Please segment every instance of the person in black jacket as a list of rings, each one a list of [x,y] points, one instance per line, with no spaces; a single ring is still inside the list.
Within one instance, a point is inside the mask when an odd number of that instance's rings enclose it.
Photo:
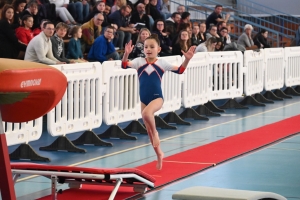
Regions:
[[[20,50],[25,51],[26,47],[27,46],[18,41],[17,36],[16,38],[15,32],[12,26],[12,25],[14,18],[14,10],[12,6],[7,4],[3,8],[2,13],[1,11],[0,30],[0,58],[8,58],[15,59],[17,58],[20,51]]]
[[[14,0],[12,4],[14,11],[14,15],[13,28],[17,28],[21,25],[20,21],[21,23],[21,18],[22,18],[21,14],[26,6],[27,2],[26,0]]]
[[[153,31],[152,33],[157,34],[160,41],[161,52],[158,54],[161,56],[170,56],[172,53],[172,46],[171,48],[172,42],[169,37],[167,33],[166,32],[165,27],[165,23],[164,21],[159,19],[154,22]]]
[[[259,48],[270,48],[270,45],[267,40],[268,35],[268,31],[267,31],[264,29],[262,29],[253,39],[255,45]]]
[[[181,30],[179,34],[176,43],[173,45],[172,50],[172,55],[178,55],[182,56],[183,54],[183,52],[187,52],[189,48],[190,48],[192,44],[191,45],[191,40],[189,35],[190,35],[188,31],[186,30]]]

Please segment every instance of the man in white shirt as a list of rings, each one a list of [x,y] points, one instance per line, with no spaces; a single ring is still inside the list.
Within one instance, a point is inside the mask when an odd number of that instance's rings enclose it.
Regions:
[[[52,51],[52,44],[50,38],[53,34],[55,30],[54,25],[52,22],[45,22],[43,25],[44,30],[38,35],[33,38],[29,43],[27,47],[24,60],[35,62],[43,63],[48,65],[63,64],[65,63],[61,62],[54,57]]]

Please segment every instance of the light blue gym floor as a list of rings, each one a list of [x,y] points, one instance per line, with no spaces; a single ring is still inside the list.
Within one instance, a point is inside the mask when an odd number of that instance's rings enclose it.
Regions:
[[[293,200],[300,199],[300,135],[296,135],[272,145],[251,153],[224,163],[159,189],[147,193],[139,199],[156,200],[172,199],[172,194],[182,189],[194,186],[204,186],[237,189],[273,192],[284,196],[288,199]],[[226,137],[282,120],[300,114],[300,97],[293,96],[293,99],[286,99],[283,101],[277,101],[273,104],[268,104],[264,107],[259,107],[249,106],[249,109],[229,109],[219,117],[209,117],[209,121],[199,120],[186,120],[193,124],[190,126],[176,125],[178,130],[159,130],[162,148],[166,156],[172,155],[177,153],[222,139]],[[113,147],[81,146],[79,147],[86,149],[88,153],[53,152],[39,151],[38,147],[49,145],[55,139],[48,134],[45,129],[40,140],[30,143],[33,148],[41,155],[51,159],[50,165],[74,165],[88,167],[101,167],[105,168],[122,167],[135,167],[156,160],[155,154],[151,146],[147,135],[135,134],[131,134],[139,138],[136,140],[122,140],[114,139],[104,140],[113,143]],[[16,193],[19,200],[29,200],[38,198],[50,194],[50,181],[43,177],[30,177],[22,177],[15,187]],[[107,125],[103,125],[94,131],[98,134],[107,129]],[[67,136],[72,140],[76,138],[82,133],[76,133]],[[17,147],[12,145],[9,149],[10,153]],[[215,104],[220,105],[225,102],[219,101]],[[128,124],[121,124],[120,127],[124,127]],[[58,186],[63,189],[67,186]],[[300,123],[294,125],[300,127]]]

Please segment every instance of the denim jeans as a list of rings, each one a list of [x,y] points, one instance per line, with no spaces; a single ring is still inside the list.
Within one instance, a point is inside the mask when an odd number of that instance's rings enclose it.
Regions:
[[[87,17],[89,13],[89,4],[83,5],[82,2],[74,2],[76,3],[72,3],[68,4],[68,9],[71,14],[75,20],[76,22],[83,23],[84,21]]]

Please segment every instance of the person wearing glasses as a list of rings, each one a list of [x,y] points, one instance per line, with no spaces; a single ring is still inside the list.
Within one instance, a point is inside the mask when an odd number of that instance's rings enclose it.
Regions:
[[[219,38],[219,36],[217,32],[217,26],[213,25],[212,27],[211,25],[209,32],[206,33],[206,40],[212,37]]]
[[[85,23],[81,26],[82,32],[82,41],[84,45],[84,52],[86,52],[88,53],[92,45],[97,37],[101,35],[102,28],[102,24],[104,20],[104,17],[102,13],[96,13],[93,18],[89,21]]]
[[[65,62],[62,62],[56,59],[53,55],[52,48],[52,44],[50,39],[53,34],[55,30],[54,25],[52,22],[45,22],[43,25],[44,30],[38,35],[33,38],[29,43],[26,50],[24,60],[41,63],[49,65],[61,64],[65,64]]]
[[[114,32],[115,30],[113,26],[107,26],[104,31],[104,34],[98,37],[93,44],[89,52],[88,56],[88,60],[91,62],[97,61],[103,63],[101,62],[112,60],[120,60],[120,57],[118,53],[117,53],[113,44]]]

